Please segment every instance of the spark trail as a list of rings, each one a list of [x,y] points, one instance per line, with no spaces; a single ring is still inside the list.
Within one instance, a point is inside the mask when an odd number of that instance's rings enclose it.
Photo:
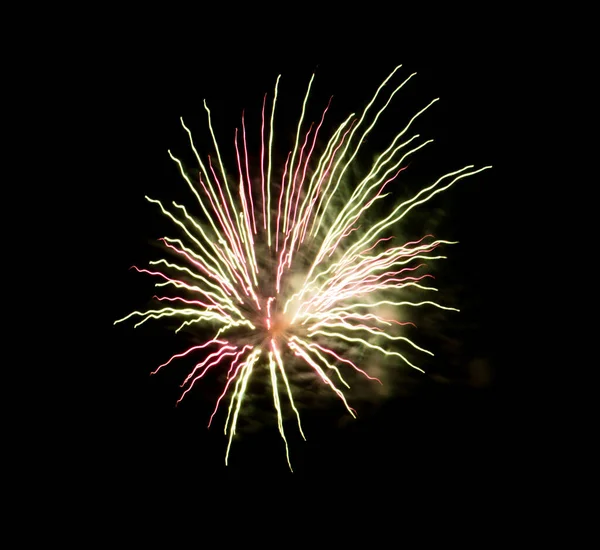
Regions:
[[[264,97],[260,130],[259,166],[251,166],[244,113],[233,142],[237,173],[233,177],[225,169],[208,108],[204,101],[214,156],[200,156],[189,128],[181,121],[200,169],[192,177],[178,158],[168,151],[203,213],[203,223],[174,201],[168,209],[160,201],[145,197],[179,228],[181,238],[161,238],[174,260],[152,261],[150,269],[134,269],[158,278],[157,287],[172,290],[174,295],[153,297],[164,307],[133,312],[114,323],[137,318],[136,328],[150,319],[175,318],[181,321],[177,331],[200,322],[214,330],[214,338],[171,357],[151,374],[157,373],[173,361],[200,352],[204,357],[185,378],[180,402],[210,370],[226,369],[226,381],[209,422],[210,426],[223,400],[229,398],[224,430],[227,436],[226,465],[250,381],[257,368],[268,371],[276,417],[290,469],[289,449],[283,426],[284,409],[295,416],[300,434],[305,437],[289,379],[290,371],[308,370],[331,389],[351,415],[356,416],[340,386],[349,387],[341,372],[348,368],[371,380],[381,382],[342,354],[350,343],[386,357],[396,357],[412,368],[422,370],[391,342],[432,355],[402,334],[402,325],[411,324],[382,316],[382,306],[400,311],[420,306],[459,311],[432,301],[398,300],[399,291],[437,291],[426,283],[425,262],[445,258],[436,252],[439,246],[453,243],[428,236],[396,246],[391,231],[412,210],[459,181],[491,167],[468,166],[446,174],[408,200],[394,206],[383,218],[366,226],[365,219],[405,169],[407,159],[433,140],[418,142],[419,136],[405,137],[413,122],[438,100],[433,100],[414,116],[378,156],[341,205],[335,201],[367,137],[395,95],[414,75],[391,87],[399,65],[378,88],[360,116],[351,113],[324,141],[321,133],[331,105],[331,98],[316,122],[305,121],[314,75],[310,80],[296,128],[294,144],[282,167],[273,166],[274,127],[280,76],[271,99]]]

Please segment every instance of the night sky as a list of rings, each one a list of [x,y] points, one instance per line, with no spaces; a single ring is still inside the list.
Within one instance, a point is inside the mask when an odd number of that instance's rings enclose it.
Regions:
[[[511,198],[504,179],[507,149],[502,130],[506,111],[500,99],[504,76],[495,62],[500,58],[489,40],[460,50],[439,46],[429,56],[416,46],[389,50],[378,60],[375,45],[346,58],[334,48],[304,56],[276,56],[260,61],[253,49],[229,55],[199,55],[195,65],[189,52],[178,60],[174,54],[138,65],[134,54],[108,93],[119,100],[106,122],[114,127],[104,153],[112,172],[101,194],[108,203],[105,276],[101,306],[106,322],[99,383],[104,390],[96,411],[95,430],[103,470],[120,491],[185,490],[217,485],[221,480],[280,479],[287,484],[292,476],[316,485],[327,479],[352,485],[399,489],[409,484],[434,485],[451,481],[458,487],[485,486],[497,478],[503,462],[501,385],[511,367],[505,353],[507,292],[502,283],[508,275],[504,252],[506,210]],[[461,242],[442,251],[449,258],[435,265],[436,300],[462,309],[437,322],[413,333],[415,341],[434,351],[436,357],[419,356],[427,374],[410,373],[404,389],[400,383],[388,398],[376,405],[365,403],[365,415],[357,403],[358,420],[353,420],[335,399],[316,411],[301,413],[308,442],[303,442],[292,421],[285,424],[295,473],[289,474],[282,442],[274,423],[234,441],[228,468],[223,464],[227,440],[222,431],[224,416],[222,411],[209,431],[205,426],[220,391],[214,381],[198,385],[176,409],[175,405],[190,363],[173,364],[152,378],[149,372],[172,355],[187,348],[185,335],[173,336],[159,320],[135,329],[128,321],[113,327],[111,322],[137,309],[145,309],[154,293],[153,278],[128,269],[163,256],[156,240],[164,235],[176,237],[177,232],[143,196],[194,203],[166,149],[187,158],[189,150],[178,116],[190,123],[201,152],[210,148],[202,99],[207,99],[222,150],[231,151],[233,132],[245,107],[248,127],[255,129],[264,92],[271,94],[277,75],[281,73],[279,124],[296,121],[309,77],[316,70],[313,100],[316,111],[332,96],[337,120],[363,108],[386,75],[403,62],[395,83],[414,72],[419,73],[394,97],[393,106],[376,127],[382,140],[393,136],[410,116],[436,96],[442,99],[414,124],[412,132],[436,141],[411,159],[410,190],[416,192],[438,176],[470,164],[495,168],[458,183],[406,219],[406,230],[416,235],[431,226],[437,237]],[[406,191],[399,177],[397,197]],[[367,155],[377,143],[366,146]]]

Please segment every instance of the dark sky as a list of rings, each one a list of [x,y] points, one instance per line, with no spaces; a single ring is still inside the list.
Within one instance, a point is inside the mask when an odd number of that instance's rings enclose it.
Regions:
[[[424,138],[437,140],[427,150],[413,157],[417,183],[430,174],[439,175],[468,164],[495,166],[492,170],[464,181],[439,197],[434,206],[439,217],[439,237],[461,242],[445,251],[449,258],[436,274],[436,285],[463,310],[442,322],[440,335],[425,332],[424,338],[433,345],[437,358],[427,361],[428,373],[405,390],[352,422],[339,421],[346,413],[335,403],[316,413],[304,412],[307,443],[302,442],[292,423],[286,427],[297,477],[315,482],[347,479],[350,484],[402,487],[405,483],[437,484],[449,479],[466,486],[490,483],[501,467],[503,450],[500,389],[510,367],[504,350],[507,294],[502,282],[508,275],[505,264],[505,221],[513,189],[505,180],[508,147],[504,130],[507,108],[503,103],[506,77],[495,42],[478,36],[469,47],[458,48],[442,43],[428,50],[416,44],[386,49],[382,56],[374,44],[347,57],[335,47],[303,55],[261,55],[258,48],[217,56],[209,51],[194,58],[189,51],[178,58],[176,52],[137,64],[135,58],[118,66],[123,75],[107,91],[111,98],[120,98],[105,122],[113,126],[104,154],[112,170],[102,194],[109,204],[105,300],[107,345],[101,385],[107,391],[97,410],[98,452],[102,454],[104,467],[121,491],[144,491],[158,488],[179,491],[187,484],[195,489],[227,480],[290,478],[275,424],[258,431],[233,444],[229,468],[224,467],[225,440],[220,417],[210,431],[206,429],[215,385],[190,393],[182,405],[175,409],[181,381],[187,372],[182,364],[151,378],[149,372],[171,355],[185,348],[185,340],[172,337],[158,321],[133,330],[131,323],[112,327],[111,322],[135,309],[143,308],[153,293],[153,279],[127,269],[162,256],[154,241],[169,229],[155,208],[144,200],[145,193],[155,198],[185,200],[185,188],[167,154],[168,148],[188,154],[178,117],[182,114],[196,130],[205,130],[204,98],[210,106],[224,148],[228,147],[242,109],[257,115],[264,92],[271,93],[277,74],[283,73],[279,97],[286,102],[281,113],[294,121],[310,75],[316,70],[315,95],[321,104],[332,95],[341,115],[361,108],[395,65],[405,63],[396,81],[416,70],[418,74],[394,99],[398,116],[409,115],[435,97],[442,98],[413,128]],[[395,129],[394,121],[383,117],[380,125],[383,135]],[[420,214],[410,229],[419,232],[419,223],[427,223],[427,212]]]

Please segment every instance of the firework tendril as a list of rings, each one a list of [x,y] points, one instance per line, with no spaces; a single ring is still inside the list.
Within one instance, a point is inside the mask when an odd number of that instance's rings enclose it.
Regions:
[[[145,196],[180,229],[180,238],[161,238],[170,259],[151,261],[148,269],[133,268],[160,279],[155,286],[172,292],[154,298],[159,306],[145,311],[135,311],[114,323],[137,318],[136,328],[151,319],[174,318],[181,321],[176,331],[201,323],[214,332],[211,339],[175,355],[152,371],[154,375],[177,359],[199,353],[203,358],[184,379],[178,404],[210,370],[226,370],[224,386],[209,421],[210,426],[222,402],[229,399],[224,429],[228,439],[225,460],[226,465],[251,377],[260,368],[268,374],[279,431],[284,443],[288,464],[292,468],[282,420],[288,411],[305,439],[289,373],[301,370],[311,373],[338,397],[351,416],[357,415],[340,387],[349,387],[341,373],[348,368],[377,383],[382,381],[354,363],[344,351],[353,347],[400,360],[413,369],[422,370],[399,351],[403,346],[433,355],[402,334],[403,326],[410,323],[391,318],[389,312],[402,312],[402,319],[412,307],[429,307],[459,311],[432,301],[404,300],[406,292],[437,290],[426,283],[425,262],[445,258],[436,252],[441,245],[455,244],[429,236],[396,246],[390,231],[412,210],[459,181],[491,167],[468,166],[447,174],[373,221],[374,204],[382,201],[407,165],[407,159],[433,140],[419,142],[419,136],[405,137],[413,122],[438,100],[434,99],[418,112],[354,182],[346,198],[339,200],[350,176],[354,177],[359,150],[396,93],[413,77],[414,73],[394,87],[390,85],[401,65],[380,85],[360,116],[352,114],[337,126],[327,141],[320,137],[332,100],[313,124],[305,121],[314,76],[310,79],[293,139],[293,145],[281,169],[273,165],[274,139],[279,76],[271,100],[264,96],[257,160],[252,162],[244,114],[234,136],[235,172],[227,173],[213,128],[210,110],[204,101],[214,153],[203,158],[197,151],[190,129],[181,121],[200,169],[193,174],[169,151],[204,216],[196,218],[183,205],[173,202],[171,207]]]

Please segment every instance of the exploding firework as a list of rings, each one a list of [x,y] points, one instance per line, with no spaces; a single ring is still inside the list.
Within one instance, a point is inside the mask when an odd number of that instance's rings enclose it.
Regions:
[[[288,411],[304,437],[290,378],[292,372],[307,371],[337,395],[351,416],[356,415],[341,387],[348,387],[343,370],[353,371],[376,383],[381,383],[368,368],[357,365],[355,349],[386,357],[395,357],[413,369],[422,370],[410,360],[403,346],[433,355],[402,334],[406,309],[428,307],[458,311],[433,301],[405,300],[406,292],[437,290],[426,284],[423,262],[440,259],[437,248],[452,243],[428,236],[396,246],[391,231],[407,214],[459,180],[487,169],[468,166],[444,175],[412,197],[392,207],[374,221],[365,222],[399,178],[409,157],[431,142],[405,136],[412,125],[437,99],[420,110],[356,180],[357,154],[392,99],[414,74],[392,87],[390,83],[400,67],[396,68],[376,91],[360,116],[352,114],[335,127],[327,141],[321,137],[332,99],[314,123],[304,121],[314,75],[310,80],[294,135],[293,146],[282,164],[274,163],[274,128],[280,77],[276,81],[272,98],[264,97],[257,162],[252,162],[244,115],[233,139],[236,169],[227,173],[211,122],[211,112],[204,101],[214,153],[203,157],[198,153],[190,130],[181,119],[199,167],[193,174],[169,151],[203,215],[193,216],[184,205],[173,202],[169,210],[158,200],[145,197],[179,228],[179,238],[163,237],[161,241],[175,260],[159,259],[140,271],[158,278],[157,286],[174,292],[154,297],[164,307],[131,313],[115,323],[138,317],[136,327],[151,319],[172,318],[181,320],[177,331],[201,323],[214,332],[210,339],[177,354],[155,369],[153,375],[177,359],[199,353],[202,358],[183,381],[180,402],[211,369],[226,371],[223,390],[209,419],[210,426],[223,400],[229,399],[224,428],[228,440],[225,458],[226,463],[252,375],[262,369],[268,377],[279,431],[291,466],[283,419]],[[356,181],[347,192],[349,175]],[[349,196],[339,201],[343,188]]]

